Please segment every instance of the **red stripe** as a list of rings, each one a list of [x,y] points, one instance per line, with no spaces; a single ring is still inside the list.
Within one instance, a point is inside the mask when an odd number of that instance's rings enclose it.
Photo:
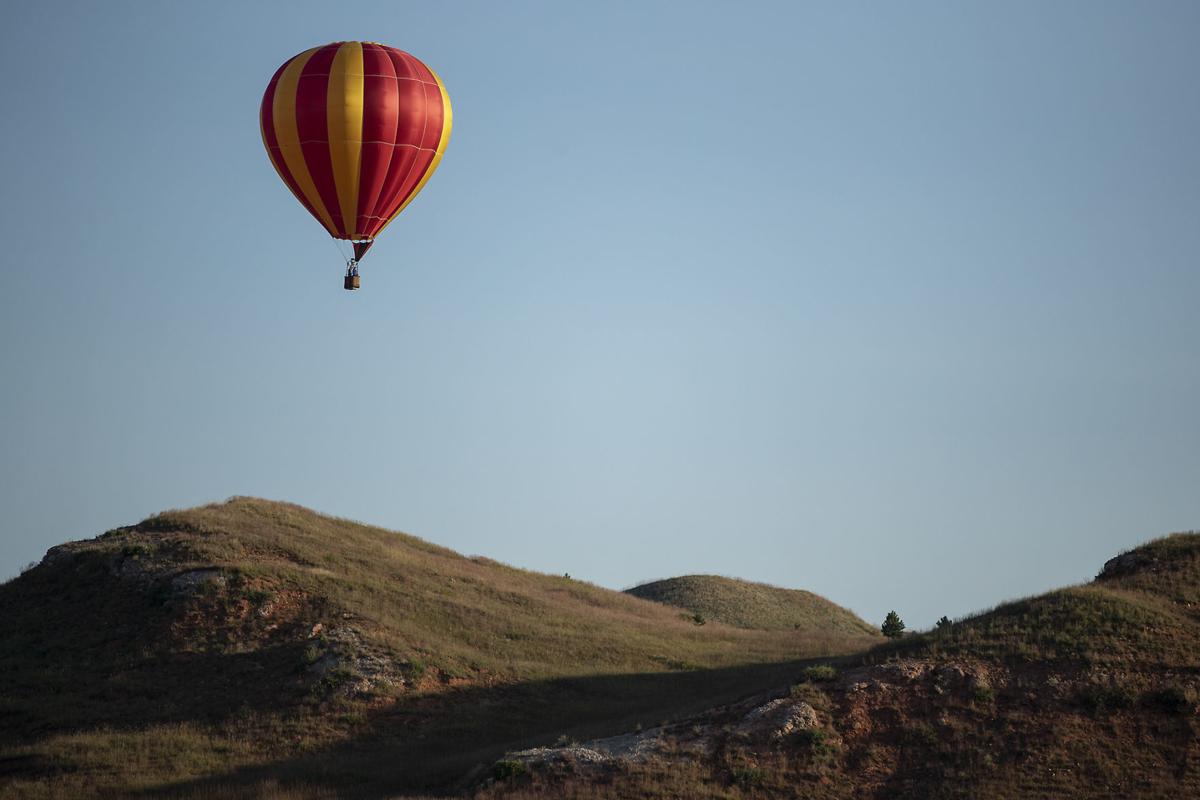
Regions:
[[[334,177],[328,137],[327,111],[329,74],[333,58],[342,44],[336,43],[320,48],[309,60],[299,77],[296,102],[296,117],[298,133],[305,162],[322,203],[332,219],[339,238],[348,238],[354,234],[343,221]]]
[[[433,84],[423,84],[426,94],[426,105],[427,123],[424,130],[424,137],[421,143],[422,148],[435,150],[440,142],[444,124],[444,113],[442,93],[440,87],[435,83]]]
[[[273,106],[278,81],[283,71],[294,58],[285,62],[277,71],[268,85],[260,108],[260,121],[265,145],[273,161],[287,186],[306,209],[320,222],[320,216],[309,202],[287,166],[278,143],[274,125]]]
[[[441,94],[432,74],[419,60],[401,51],[387,48],[398,77],[399,109],[395,151],[374,213],[379,218],[371,221],[370,235],[374,235],[398,209],[418,184],[429,167],[442,132],[443,114]]]
[[[393,156],[400,105],[394,64],[385,49],[379,45],[364,43],[363,47],[364,79],[364,103],[363,136],[359,187],[357,231],[371,237],[380,224],[372,217],[378,215],[377,207],[388,197],[381,195]]]
[[[383,46],[393,64],[398,79],[413,79],[421,81],[432,80],[423,64],[405,52],[392,47]]]

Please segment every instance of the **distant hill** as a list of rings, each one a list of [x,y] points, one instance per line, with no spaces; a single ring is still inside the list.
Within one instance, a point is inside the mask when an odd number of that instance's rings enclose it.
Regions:
[[[555,798],[787,797],[834,798],[1190,798],[1200,795],[1200,537],[1190,532],[1156,540],[1107,561],[1095,581],[1006,604],[926,633],[879,645],[867,653],[801,672],[795,682],[660,728],[508,755],[505,772],[523,776],[493,783],[476,796],[481,800]]]
[[[92,539],[54,547],[38,565],[0,587],[0,797],[155,794],[166,791],[258,795],[273,781],[376,796],[429,787],[443,788],[517,744],[600,733],[697,712],[713,702],[762,689],[796,671],[793,659],[862,651],[872,638],[836,625],[774,632],[695,624],[671,608],[561,576],[539,574],[480,558],[468,558],[414,537],[319,514],[287,503],[237,497],[229,502],[161,514]]]
[[[626,594],[687,610],[707,620],[715,620],[738,628],[776,631],[797,630],[812,632],[833,630],[852,635],[879,635],[879,630],[851,612],[814,593],[714,575],[689,575],[650,582],[627,590]]]

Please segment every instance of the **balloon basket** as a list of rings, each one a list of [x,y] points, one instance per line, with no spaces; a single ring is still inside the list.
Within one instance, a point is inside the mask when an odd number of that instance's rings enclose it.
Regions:
[[[344,279],[344,290],[355,290],[361,287],[360,275],[347,275]]]

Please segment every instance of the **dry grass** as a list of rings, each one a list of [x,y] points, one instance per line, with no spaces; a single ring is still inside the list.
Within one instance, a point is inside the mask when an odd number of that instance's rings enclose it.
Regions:
[[[876,660],[898,656],[965,656],[1012,662],[1064,660],[1095,665],[1149,666],[1160,669],[1195,670],[1200,644],[1200,534],[1181,533],[1155,540],[1109,562],[1108,570],[1091,583],[1007,603],[949,626],[883,646],[872,652]]]
[[[514,800],[628,798],[885,798],[1167,798],[1200,796],[1200,625],[1200,535],[1180,534],[1154,541],[1110,563],[1095,582],[1003,605],[934,632],[878,646],[860,661],[880,667],[845,668],[844,677],[827,682],[810,680],[830,673],[814,668],[802,673],[811,679],[792,687],[791,698],[811,704],[821,716],[822,732],[768,745],[719,740],[710,760],[670,759],[621,764],[599,772],[569,765],[541,769],[481,788],[476,800]]]
[[[594,736],[676,717],[792,678],[797,660],[862,650],[872,639],[813,630],[772,633],[682,621],[677,610],[581,582],[464,557],[411,536],[316,514],[297,506],[239,497],[226,503],[167,513],[71,546],[0,588],[0,671],[7,689],[0,698],[0,796],[126,795],[141,791],[201,797],[273,792],[277,797],[323,796],[334,789],[351,796],[379,796],[445,785],[510,748],[553,741],[561,735]],[[337,670],[316,683],[308,669],[330,651],[326,636],[347,628],[356,632],[350,651],[378,656],[395,666],[407,685],[347,695],[337,690]],[[173,577],[203,568],[210,577],[188,593],[172,587]]]

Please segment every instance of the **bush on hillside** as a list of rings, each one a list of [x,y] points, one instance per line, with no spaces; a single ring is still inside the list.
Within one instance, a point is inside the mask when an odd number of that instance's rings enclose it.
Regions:
[[[890,610],[881,626],[882,633],[889,638],[898,638],[902,635],[905,628],[905,624],[895,611]]]
[[[1129,687],[1117,685],[1088,685],[1081,689],[1078,696],[1080,704],[1093,712],[1102,714],[1114,711],[1130,709],[1136,704],[1137,694]]]
[[[734,767],[731,771],[731,778],[734,783],[740,786],[748,787],[761,785],[766,777],[766,772],[762,768],[751,766],[745,766],[741,767]]]
[[[810,682],[831,682],[837,679],[838,675],[837,669],[829,665],[818,665],[806,668],[802,675],[804,680]]]
[[[495,763],[491,774],[496,781],[502,781],[525,775],[529,772],[528,765],[524,762],[516,760],[502,760]]]

